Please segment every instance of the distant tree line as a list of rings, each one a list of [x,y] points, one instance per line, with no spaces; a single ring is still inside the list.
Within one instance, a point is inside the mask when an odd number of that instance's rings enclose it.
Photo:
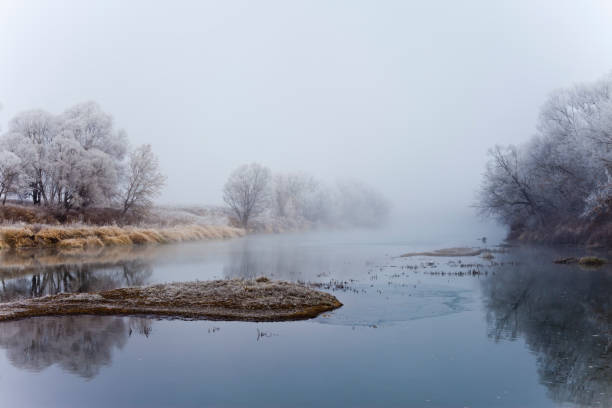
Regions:
[[[611,214],[612,205],[612,74],[592,83],[583,84],[553,92],[541,109],[536,131],[529,141],[519,146],[494,147],[489,153],[490,157],[478,196],[478,206],[483,213],[493,216],[516,232],[532,230],[542,230],[568,222],[580,222],[587,223]]]
[[[10,121],[6,132],[0,136],[0,195],[3,205],[10,194],[22,200],[29,200],[35,205],[59,208],[66,210],[98,206],[116,206],[124,213],[135,208],[144,208],[151,205],[153,197],[158,194],[166,179],[160,172],[157,158],[149,145],[144,145],[130,151],[126,133],[114,127],[113,118],[93,102],[86,102],[74,106],[59,115],[54,115],[42,110],[33,110],[20,113]]]
[[[241,226],[247,228],[255,217],[271,217],[320,224],[368,227],[376,226],[383,222],[388,214],[389,206],[386,200],[379,192],[363,183],[355,181],[345,181],[329,186],[304,173],[284,173],[274,174],[266,167],[256,163],[239,166],[230,176],[223,189],[223,199],[230,209],[233,216]]]

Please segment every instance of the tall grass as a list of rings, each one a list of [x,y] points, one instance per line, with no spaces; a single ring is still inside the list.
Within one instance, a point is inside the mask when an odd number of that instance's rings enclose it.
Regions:
[[[101,247],[169,243],[213,239],[223,239],[243,236],[246,232],[242,229],[226,226],[214,226],[192,225],[157,228],[124,227],[112,226],[48,226],[26,225],[24,226],[0,227],[0,248],[40,248],[57,247],[69,249],[87,249]]]

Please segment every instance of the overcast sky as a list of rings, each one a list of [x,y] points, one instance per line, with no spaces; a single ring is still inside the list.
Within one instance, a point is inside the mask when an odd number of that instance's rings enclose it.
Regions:
[[[126,130],[133,144],[152,143],[169,181],[160,200],[165,203],[221,204],[221,188],[232,168],[254,160],[280,171],[306,171],[322,179],[357,178],[379,187],[400,212],[431,215],[464,211],[473,201],[490,145],[519,143],[532,135],[539,107],[552,89],[598,78],[612,70],[612,1],[490,1],[251,1],[0,1],[0,120],[3,130],[14,113],[38,107],[56,114],[76,103],[93,99],[114,116],[117,126]]]

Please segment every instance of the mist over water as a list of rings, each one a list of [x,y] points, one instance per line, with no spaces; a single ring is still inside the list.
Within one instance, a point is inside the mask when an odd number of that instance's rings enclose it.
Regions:
[[[402,253],[433,248],[428,244],[411,244],[412,236],[400,241],[382,231],[349,231],[250,236],[226,241],[123,249],[103,252],[92,258],[45,253],[46,264],[32,264],[32,253],[3,254],[1,273],[3,277],[2,298],[9,299],[69,291],[94,290],[162,282],[267,276],[271,278],[319,283],[343,302],[344,307],[305,322],[257,323],[158,320],[146,317],[61,317],[35,318],[0,324],[0,366],[4,374],[0,389],[10,403],[48,406],[42,395],[54,394],[51,406],[143,406],[173,404],[179,398],[185,406],[217,405],[268,406],[277,404],[331,406],[347,403],[354,406],[389,405],[415,405],[452,406],[458,401],[470,407],[556,407],[571,404],[590,407],[607,406],[612,388],[609,370],[609,311],[610,269],[582,270],[571,265],[561,269],[550,261],[559,254],[552,248],[515,248],[487,263],[478,257],[440,258],[424,256],[397,258]],[[357,382],[361,391],[351,391]],[[27,392],[32,386],[42,392]]]
[[[6,131],[8,120],[23,110],[38,108],[57,114],[80,102],[95,100],[114,117],[116,128],[125,129],[133,145],[151,143],[169,180],[160,201],[169,204],[221,204],[221,189],[230,172],[239,165],[256,161],[280,172],[303,171],[327,182],[355,178],[378,188],[404,216],[441,217],[472,205],[485,166],[487,149],[494,144],[522,143],[532,136],[540,107],[552,89],[595,79],[612,69],[611,6],[605,1],[582,3],[567,1],[516,1],[509,4],[478,0],[459,3],[447,2],[386,1],[381,3],[287,3],[282,1],[215,3],[192,1],[173,4],[113,0],[61,3],[3,1],[0,10],[0,78],[0,126]]]
[[[16,302],[65,293],[85,293],[173,282],[266,278],[299,283],[335,295],[344,306],[308,320],[287,322],[196,321],[139,316],[52,316],[0,322],[0,405],[15,407],[340,407],[600,408],[612,406],[612,267],[588,268],[576,262],[588,254],[612,259],[611,252],[591,247],[515,245],[505,241],[509,230],[544,238],[553,219],[559,237],[575,244],[585,231],[593,232],[593,243],[612,243],[612,184],[609,149],[612,123],[612,6],[608,0],[422,1],[410,0],[309,2],[275,0],[226,2],[123,0],[1,0],[0,7],[0,193],[0,224],[0,302]],[[584,201],[596,216],[606,203],[608,225],[596,217],[584,228]],[[476,205],[500,219],[505,226],[479,216]],[[569,228],[560,208],[577,217]],[[450,248],[451,256],[432,256],[430,251]],[[556,264],[553,260],[569,257],[576,263]],[[240,238],[180,242],[222,236]],[[97,228],[115,231],[106,238]]]

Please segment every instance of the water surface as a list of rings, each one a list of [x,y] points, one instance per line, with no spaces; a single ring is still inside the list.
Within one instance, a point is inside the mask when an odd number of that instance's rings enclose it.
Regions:
[[[611,308],[612,271],[607,268],[592,270],[550,263],[559,252],[574,254],[573,249],[517,248],[499,255],[491,262],[478,258],[396,258],[401,253],[436,248],[380,234],[343,232],[253,236],[237,240],[127,249],[119,248],[83,255],[52,251],[40,252],[1,253],[1,301],[68,291],[88,291],[161,282],[261,276],[295,281],[318,282],[344,302],[344,307],[305,322],[261,323],[161,320],[144,317],[107,317],[96,316],[35,318],[0,324],[0,391],[6,406],[26,407],[281,406],[540,407],[612,407]],[[474,239],[462,244],[483,245]],[[441,247],[463,242],[440,242]]]

